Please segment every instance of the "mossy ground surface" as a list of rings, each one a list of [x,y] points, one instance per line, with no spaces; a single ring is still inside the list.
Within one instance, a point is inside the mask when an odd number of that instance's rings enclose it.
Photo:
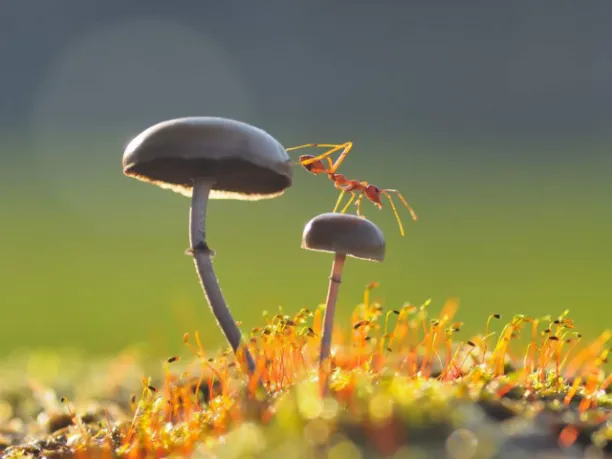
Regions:
[[[188,354],[171,358],[159,368],[128,353],[103,361],[45,355],[2,364],[0,415],[0,447],[5,457],[141,457],[302,458],[358,459],[382,457],[460,459],[541,457],[590,458],[612,457],[612,376],[606,368],[612,333],[604,330],[600,336],[588,340],[580,336],[566,311],[557,317],[534,318],[522,315],[504,319],[494,314],[485,319],[482,334],[462,337],[461,322],[456,322],[457,301],[447,300],[438,314],[429,314],[430,305],[405,305],[401,310],[387,310],[369,297],[374,284],[367,287],[362,304],[355,308],[351,330],[337,328],[329,374],[329,393],[322,395],[317,360],[323,309],[301,310],[296,316],[266,316],[263,327],[251,331],[249,345],[259,364],[251,379],[240,370],[241,359],[226,351],[213,355],[206,353],[196,336],[184,336]],[[26,370],[36,357],[47,363],[52,358],[60,371],[51,376]],[[261,380],[266,390],[257,389]]]

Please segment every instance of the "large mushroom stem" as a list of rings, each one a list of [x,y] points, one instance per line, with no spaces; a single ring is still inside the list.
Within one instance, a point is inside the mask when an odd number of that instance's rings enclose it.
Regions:
[[[194,257],[196,270],[211,310],[227,340],[236,354],[239,350],[242,338],[241,333],[227,305],[219,285],[217,277],[214,271],[212,261],[213,253],[208,246],[206,240],[206,216],[209,197],[214,182],[207,179],[201,178],[194,180],[190,212],[190,236],[191,252]],[[251,375],[255,370],[255,362],[246,345],[243,349],[247,362]]]
[[[335,312],[336,305],[343,267],[346,259],[346,255],[342,253],[336,253],[333,261],[329,284],[323,323],[323,332],[321,340],[320,357],[319,361],[320,367],[320,378],[321,388],[323,392],[327,392],[327,378],[328,372],[326,367],[330,356],[331,347]]]

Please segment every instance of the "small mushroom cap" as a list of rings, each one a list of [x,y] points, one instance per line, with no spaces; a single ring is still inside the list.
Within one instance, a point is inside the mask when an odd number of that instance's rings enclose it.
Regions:
[[[323,213],[311,219],[305,226],[302,238],[302,248],[309,250],[339,253],[359,259],[381,262],[384,260],[386,244],[382,231],[372,222],[364,218],[352,214],[334,213]]]
[[[214,180],[210,198],[253,200],[271,198],[281,195],[292,183],[292,169],[289,157],[284,147],[273,137],[261,129],[246,123],[230,119],[215,117],[187,117],[163,121],[148,128],[138,135],[127,145],[122,158],[123,171],[126,175],[191,197],[194,178],[208,178]]]

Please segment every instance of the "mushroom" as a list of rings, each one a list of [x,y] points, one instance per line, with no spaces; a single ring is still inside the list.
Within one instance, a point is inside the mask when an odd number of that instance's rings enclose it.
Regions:
[[[384,260],[386,244],[383,233],[374,223],[360,216],[338,213],[323,213],[311,219],[305,226],[302,238],[302,248],[309,250],[334,253],[324,317],[319,361],[320,373],[323,377],[323,368],[330,354],[335,309],[343,267],[347,256],[370,261],[380,262]],[[326,381],[322,380],[323,388],[326,391]]]
[[[139,134],[126,146],[122,161],[124,175],[191,197],[190,218],[189,225],[190,249],[186,252],[194,257],[195,265],[206,298],[218,324],[236,354],[241,345],[241,333],[226,303],[213,268],[212,259],[214,253],[207,244],[206,229],[207,204],[209,199],[261,200],[280,196],[292,183],[292,166],[284,147],[267,132],[246,123],[230,119],[215,117],[187,117],[164,121],[150,127]],[[255,368],[254,359],[245,345],[244,350],[250,374]]]

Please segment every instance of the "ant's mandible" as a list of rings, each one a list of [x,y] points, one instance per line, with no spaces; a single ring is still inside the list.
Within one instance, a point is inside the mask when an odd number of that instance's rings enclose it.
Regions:
[[[390,193],[395,193],[409,211],[413,220],[417,222],[417,215],[399,191],[394,189],[382,189],[365,181],[347,179],[344,175],[335,173],[352,148],[353,142],[347,142],[342,144],[323,144],[313,143],[296,146],[286,149],[290,151],[305,148],[323,147],[331,149],[320,155],[301,155],[298,159],[300,165],[310,172],[316,175],[324,173],[334,182],[334,187],[341,191],[333,211],[336,212],[345,194],[350,192],[351,196],[348,202],[340,212],[345,213],[356,198],[357,215],[365,218],[361,213],[361,202],[364,196],[377,207],[381,210],[383,205],[381,199],[383,195],[387,197],[394,213],[400,229],[400,234],[404,237],[404,228]],[[334,163],[330,158],[331,154],[342,151]],[[324,160],[328,162],[328,167],[324,164]]]

